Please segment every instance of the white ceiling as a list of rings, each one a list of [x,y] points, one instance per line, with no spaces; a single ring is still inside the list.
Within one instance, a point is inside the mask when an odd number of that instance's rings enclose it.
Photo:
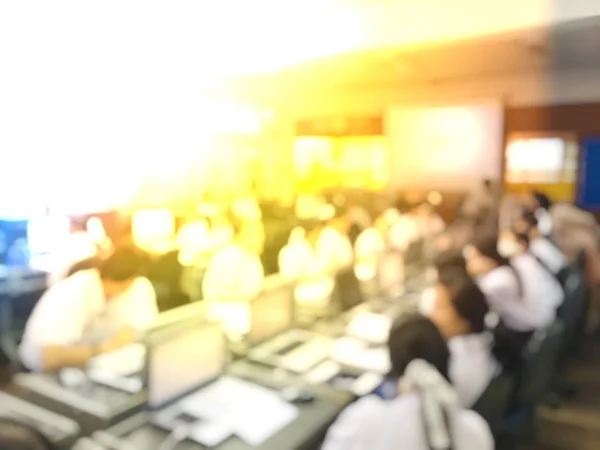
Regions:
[[[325,91],[329,89],[361,89],[385,86],[433,85],[437,83],[469,80],[523,73],[536,74],[549,81],[554,73],[565,71],[569,72],[600,67],[600,16],[578,20],[548,28],[539,28],[503,33],[476,39],[468,39],[446,44],[403,48],[394,48],[356,53],[322,59],[270,74],[235,81],[231,84],[244,91],[290,91],[307,90]]]

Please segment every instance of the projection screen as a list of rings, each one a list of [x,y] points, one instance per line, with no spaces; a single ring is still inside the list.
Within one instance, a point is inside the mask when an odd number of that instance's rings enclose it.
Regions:
[[[500,103],[488,102],[461,106],[423,107],[397,107],[389,110],[386,116],[386,133],[390,141],[391,163],[391,187],[397,189],[434,189],[448,191],[465,191],[486,177],[495,181],[501,179],[501,169],[503,138],[503,109]]]

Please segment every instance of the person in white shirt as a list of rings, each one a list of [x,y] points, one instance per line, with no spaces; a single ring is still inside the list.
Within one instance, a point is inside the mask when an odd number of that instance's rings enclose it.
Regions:
[[[499,253],[499,249],[505,250],[503,243],[499,244],[496,235],[482,236],[477,236],[465,250],[468,268],[471,275],[476,278],[481,289],[485,295],[491,310],[498,314],[503,323],[509,330],[522,334],[525,340],[531,332],[540,329],[544,329],[551,325],[556,316],[556,308],[562,303],[564,296],[562,288],[556,279],[540,266],[534,257],[525,253],[514,256],[510,261]]]
[[[135,341],[138,333],[150,326],[158,316],[155,292],[150,282],[142,276],[145,260],[137,248],[117,248],[106,260],[96,260],[49,288],[36,305],[26,325],[22,342],[19,349],[21,360],[26,367],[34,371],[52,371],[65,367],[81,367],[96,355],[118,349]]]
[[[51,286],[66,277],[71,267],[79,262],[98,256],[100,249],[87,230],[87,224],[83,224],[73,219],[70,225],[70,233],[56,251],[56,264],[48,278],[48,286]]]
[[[534,214],[539,224],[539,230],[542,236],[548,236],[552,233],[553,229],[552,218],[550,212],[551,206],[552,208],[552,203],[548,197],[544,194],[535,190],[532,195],[534,200]]]
[[[343,211],[339,209],[335,211],[334,217],[328,220],[327,224],[320,234],[316,246],[316,250],[320,257],[327,261],[328,266],[331,271],[334,271],[351,266],[354,259],[354,252],[352,244],[347,234],[348,230],[348,224]]]
[[[409,213],[407,207],[399,205],[400,213],[395,219],[389,230],[388,236],[391,246],[395,249],[403,252],[407,250],[411,244],[415,242],[421,238],[421,231],[416,217]],[[392,216],[388,212],[388,216]]]
[[[554,275],[558,276],[568,263],[566,257],[558,247],[552,242],[550,238],[541,233],[538,220],[533,213],[526,213],[520,221],[523,225],[528,243],[528,250],[544,267]]]
[[[297,279],[298,283],[295,290],[295,300],[300,306],[320,309],[328,306],[331,295],[335,286],[335,283],[328,259],[317,251],[317,244],[323,231],[323,224],[319,222],[311,222],[307,221],[303,224],[306,229],[299,227],[293,230],[288,244],[282,250],[279,255],[279,263],[280,271],[285,277]]]
[[[413,214],[416,219],[422,234],[424,238],[431,238],[436,236],[445,231],[446,225],[442,218],[437,213],[432,205],[428,202],[424,202],[413,208]]]
[[[399,449],[422,450],[493,450],[494,440],[487,424],[477,413],[462,408],[454,391],[447,381],[450,353],[441,333],[430,320],[421,316],[408,316],[394,323],[390,332],[388,343],[393,374],[399,378],[398,389],[399,395],[391,400],[384,400],[374,395],[363,397],[348,407],[330,428],[321,450],[394,450]]]
[[[238,335],[245,334],[249,325],[249,319],[247,315],[247,303],[262,291],[264,283],[264,271],[260,257],[264,249],[265,239],[263,223],[255,219],[241,220],[233,216],[229,219],[234,229],[234,237],[231,243],[220,250],[210,259],[203,281],[202,290],[204,300],[209,304],[209,314],[213,319],[221,321],[226,331]]]
[[[386,238],[388,226],[387,222],[382,215],[375,220],[373,225],[362,231],[358,237],[354,247],[355,259],[355,272],[358,279],[363,281],[370,280],[376,276],[380,260],[387,248]]]
[[[287,243],[280,251],[278,258],[279,272],[284,276],[291,279],[299,279],[305,274],[305,268],[309,265],[313,255],[313,250],[310,244],[306,239],[306,233],[304,229],[298,226],[292,229]]]
[[[492,354],[493,336],[487,332],[485,322],[489,309],[484,295],[468,274],[466,268],[457,266],[442,268],[436,288],[435,302],[432,310],[429,315],[447,341],[451,352],[449,372],[450,378],[464,407],[472,407],[478,400],[487,388],[494,377],[500,372],[501,366]]]

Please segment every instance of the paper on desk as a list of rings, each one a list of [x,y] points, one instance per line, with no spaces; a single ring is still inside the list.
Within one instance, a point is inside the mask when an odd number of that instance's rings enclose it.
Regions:
[[[233,434],[233,431],[229,425],[222,423],[211,421],[202,421],[191,428],[189,435],[192,440],[210,448],[217,446],[228,438]]]
[[[380,374],[369,372],[367,372],[357,378],[352,384],[351,390],[354,394],[358,396],[362,396],[367,395],[373,392],[382,382],[383,378]]]
[[[317,366],[308,372],[305,376],[306,381],[311,384],[319,384],[324,383],[328,381],[340,373],[341,368],[339,364],[331,360],[327,360]]]
[[[391,328],[391,319],[385,315],[367,312],[362,312],[351,320],[346,329],[348,335],[369,342],[378,343],[382,344],[386,342]]]
[[[97,356],[90,362],[90,368],[112,374],[122,376],[128,376],[139,372],[144,368],[146,349],[143,344],[135,343],[115,351]]]
[[[236,435],[250,445],[257,446],[276,433],[295,419],[298,414],[297,408],[281,399],[278,393],[249,382],[229,377],[224,377],[186,399],[182,404],[182,408],[186,413],[230,426]]]
[[[337,340],[334,350],[330,357],[336,362],[340,364],[359,369],[374,372],[381,374],[388,374],[390,367],[389,352],[385,346],[370,348],[367,344],[356,339],[348,338],[341,338]]]

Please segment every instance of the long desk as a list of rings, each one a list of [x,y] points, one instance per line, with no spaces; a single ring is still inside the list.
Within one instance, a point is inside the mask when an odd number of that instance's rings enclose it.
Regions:
[[[145,404],[147,396],[145,391],[135,394],[129,394],[96,384],[90,381],[88,385],[75,389],[61,386],[54,375],[30,373],[31,374],[19,374],[13,377],[13,382],[6,388],[7,392],[74,420],[79,423],[84,434],[109,427],[142,410]]]
[[[317,448],[324,436],[329,426],[339,414],[354,398],[349,394],[336,391],[326,386],[316,386],[310,388],[316,398],[312,402],[297,405],[299,415],[293,422],[285,427],[258,447],[253,447],[236,437],[230,438],[213,449],[224,450],[249,450],[253,449],[268,450],[305,450]],[[95,435],[97,440],[102,441],[102,436],[108,434],[110,439],[117,439],[127,446],[150,450],[157,449],[164,440],[168,437],[169,433],[150,424],[150,414],[146,412],[136,415],[108,429],[103,433]],[[261,384],[274,389],[279,389],[296,384],[298,379],[292,376],[287,376],[280,379],[273,379],[270,375],[272,371],[264,370],[246,363],[233,363],[227,374]],[[173,448],[179,450],[199,450],[207,448],[192,441],[185,441]]]

